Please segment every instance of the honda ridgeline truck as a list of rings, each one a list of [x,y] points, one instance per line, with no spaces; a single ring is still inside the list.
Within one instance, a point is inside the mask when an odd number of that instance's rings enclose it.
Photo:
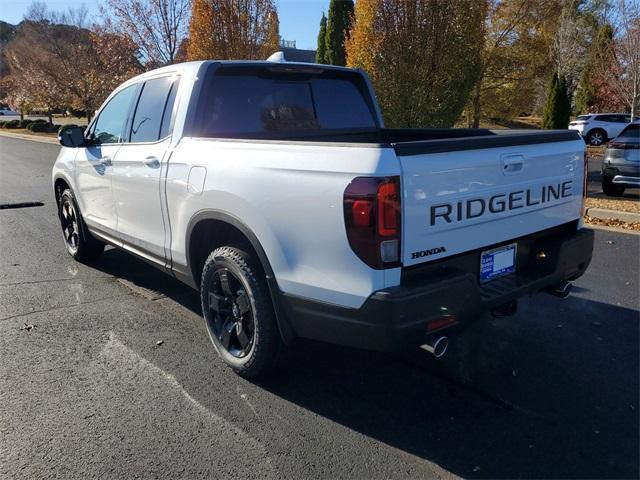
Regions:
[[[255,376],[271,369],[283,347],[299,337],[385,352],[419,345],[438,356],[445,352],[448,333],[483,311],[513,313],[518,297],[541,291],[566,297],[571,281],[583,275],[592,257],[593,234],[581,228],[585,174],[584,143],[575,131],[493,131],[481,129],[385,129],[369,80],[363,72],[334,66],[272,62],[204,61],[169,66],[142,74],[120,85],[106,100],[86,130],[71,126],[59,133],[62,148],[53,168],[52,178],[66,250],[78,261],[96,260],[107,243],[124,249],[200,291],[203,313],[212,343],[223,360],[241,375]]]

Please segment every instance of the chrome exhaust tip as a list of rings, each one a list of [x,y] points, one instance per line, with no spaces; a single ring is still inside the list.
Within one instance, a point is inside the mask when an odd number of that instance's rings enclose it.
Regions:
[[[437,358],[441,358],[446,352],[448,347],[448,337],[442,336],[429,342],[419,347],[423,349],[432,354]]]
[[[572,283],[568,282],[564,282],[554,287],[551,287],[545,290],[545,292],[550,294],[559,298],[566,299],[570,295],[572,288]]]

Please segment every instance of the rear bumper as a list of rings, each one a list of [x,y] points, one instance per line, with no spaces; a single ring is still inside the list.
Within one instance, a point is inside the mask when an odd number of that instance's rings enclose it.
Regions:
[[[602,173],[603,177],[605,180],[617,185],[632,187],[640,187],[640,166],[632,164],[630,165],[622,164],[618,164],[614,166],[604,166]]]
[[[576,221],[568,225],[518,239],[517,273],[482,285],[479,282],[480,249],[403,272],[402,285],[374,292],[359,309],[346,308],[284,294],[280,300],[292,328],[297,336],[349,346],[382,351],[392,351],[425,343],[434,332],[427,332],[428,323],[452,314],[462,324],[466,319],[528,294],[580,277],[585,271],[591,260],[593,245],[593,232],[589,230],[576,230]],[[537,259],[536,254],[542,251],[546,254],[544,259]]]

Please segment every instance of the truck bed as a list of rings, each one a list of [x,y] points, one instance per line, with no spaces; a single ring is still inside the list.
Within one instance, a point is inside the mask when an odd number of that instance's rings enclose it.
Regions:
[[[337,130],[319,130],[315,132],[275,132],[263,133],[249,138],[242,136],[224,137],[239,139],[260,141],[269,140],[286,142],[291,141],[299,142],[373,145],[383,147],[393,147],[397,154],[404,156],[418,154],[514,146],[576,140],[581,138],[576,132],[569,130],[499,130],[455,128],[393,129],[383,128],[351,131]]]

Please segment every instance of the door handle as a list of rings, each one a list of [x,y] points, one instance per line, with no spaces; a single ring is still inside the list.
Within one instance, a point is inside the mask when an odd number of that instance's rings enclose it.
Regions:
[[[112,161],[110,156],[105,156],[100,158],[100,164],[104,165],[105,166],[112,166]]]
[[[524,156],[515,154],[517,155],[507,155],[502,158],[503,175],[513,175],[518,173],[522,171],[524,166]]]
[[[154,156],[149,156],[144,159],[143,163],[147,166],[151,168],[159,168],[160,166],[160,162],[158,158]]]

